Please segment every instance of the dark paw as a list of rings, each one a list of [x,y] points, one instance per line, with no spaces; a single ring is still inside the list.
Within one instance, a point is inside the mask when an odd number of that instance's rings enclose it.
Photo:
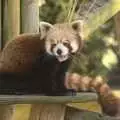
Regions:
[[[58,91],[57,96],[75,96],[77,92],[75,90],[71,89],[69,89],[69,90],[61,92],[59,92]]]
[[[76,96],[77,92],[75,90],[71,89],[69,90],[63,94],[65,95],[63,96]]]
[[[58,91],[45,94],[47,95],[45,96],[75,96],[77,92],[74,90],[72,89],[70,89],[66,91],[60,91],[62,92],[59,91],[58,93]]]

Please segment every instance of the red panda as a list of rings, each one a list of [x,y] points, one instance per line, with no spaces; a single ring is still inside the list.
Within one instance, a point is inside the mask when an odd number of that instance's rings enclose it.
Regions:
[[[95,77],[97,78],[92,78],[88,76],[82,76],[75,73],[68,73],[66,79],[65,85],[69,90],[69,88],[73,89],[77,91],[88,91],[95,90],[98,95],[98,100],[104,114],[115,117],[120,119],[119,116],[120,118],[120,98],[115,95],[110,87],[105,81],[104,79],[99,76]]]
[[[40,33],[36,34],[37,33],[29,34],[24,34],[20,35],[13,40],[9,41],[5,46],[2,52],[1,51],[0,62],[0,93],[3,94],[34,94],[55,95],[72,95],[74,92],[74,90],[68,90],[65,86],[65,77],[69,67],[71,63],[72,58],[71,56],[81,49],[83,41],[81,37],[81,21],[78,20],[71,23],[64,23],[51,25],[50,23],[42,22],[40,22]]]

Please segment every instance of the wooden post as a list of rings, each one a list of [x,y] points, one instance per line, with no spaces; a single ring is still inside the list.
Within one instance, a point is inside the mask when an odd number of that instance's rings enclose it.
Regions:
[[[3,13],[3,44],[5,44],[7,40],[10,40],[15,37],[20,33],[20,0],[13,0],[11,3],[11,0],[3,0],[3,10],[4,8]]]
[[[2,36],[3,44],[5,44],[7,40],[11,40],[14,37],[18,35],[20,31],[19,32],[20,26],[20,20],[19,22],[20,18],[19,19],[20,15],[20,9],[19,11],[20,7],[19,7],[20,5],[19,0],[2,0],[2,18],[3,16],[2,21]],[[14,107],[14,105],[10,104],[6,104],[8,105],[0,105],[0,120],[11,120],[12,118]],[[1,40],[0,38],[0,43],[1,41]],[[1,24],[1,20],[0,22]],[[1,25],[0,27],[1,29]],[[1,33],[1,30],[0,32]],[[1,37],[1,35],[0,36]]]
[[[29,120],[64,120],[65,112],[65,108],[66,108],[64,104],[63,105],[59,104],[34,104],[36,105],[32,105],[31,113],[30,116]]]
[[[0,0],[0,51],[2,47],[2,29],[1,31],[2,25],[2,1]]]
[[[0,120],[12,120],[13,113],[14,111],[14,107],[15,109],[14,105],[8,105],[0,104]]]
[[[39,32],[39,5],[38,7],[39,0],[21,0],[21,33],[34,33],[32,32],[36,33]]]
[[[83,111],[73,108],[69,107],[66,108],[65,120],[84,120],[82,115],[83,113]],[[91,118],[90,117],[90,119],[91,119]]]

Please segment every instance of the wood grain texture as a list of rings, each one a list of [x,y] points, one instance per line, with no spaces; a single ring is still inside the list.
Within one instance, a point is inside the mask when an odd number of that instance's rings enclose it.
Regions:
[[[0,51],[2,47],[2,0],[0,0]]]
[[[12,116],[13,118],[12,114],[13,116],[15,106],[13,105],[8,105],[10,104],[4,105],[5,104],[0,104],[0,120],[12,120]]]
[[[63,118],[66,116],[65,115],[65,114],[66,110],[65,112],[66,104],[64,103],[73,102],[80,102],[80,101],[82,102],[88,100],[89,102],[90,98],[92,101],[93,97],[95,101],[96,97],[97,96],[93,96],[96,94],[93,95],[92,93],[86,94],[88,93],[81,93],[80,95],[76,96],[72,96],[56,97],[50,97],[46,98],[46,99],[48,102],[48,103],[52,102],[52,104],[33,104],[31,110],[31,112],[29,120],[67,120]],[[55,103],[59,103],[60,104],[55,104]],[[45,102],[45,98],[44,101]]]
[[[61,104],[34,104],[32,107],[30,116],[29,120],[64,120],[66,106]]]

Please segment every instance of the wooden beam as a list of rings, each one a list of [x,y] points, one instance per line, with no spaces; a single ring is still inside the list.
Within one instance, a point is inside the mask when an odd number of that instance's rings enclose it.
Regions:
[[[102,120],[120,120],[115,117],[112,117],[104,115],[100,114],[102,113],[93,112],[85,110],[82,110],[66,106],[62,105],[62,106],[59,104],[60,105],[56,104],[35,104],[32,110],[31,111],[30,119],[28,120],[99,120],[97,119]]]
[[[67,107],[66,110],[66,112],[64,120],[119,120],[120,118],[107,116],[108,115],[103,115],[99,113],[87,111],[88,110],[83,111],[85,110],[74,109],[76,108]]]
[[[86,40],[88,36],[92,33],[103,24],[112,17],[118,12],[120,11],[120,0],[110,0],[102,7],[101,8],[101,9],[95,13],[93,14],[92,12],[88,17],[88,19],[84,25],[83,34],[84,32],[84,37]]]
[[[97,96],[93,96],[96,94],[92,95],[94,94],[89,94],[89,95],[86,93],[84,94],[85,93],[80,93],[79,96],[73,96],[75,97],[71,96],[57,97],[58,96],[54,97],[49,97],[45,96],[48,98],[44,99],[44,103],[45,103],[45,99],[46,100],[48,101],[46,102],[50,104],[37,104],[38,105],[34,104],[32,105],[31,109],[31,113],[29,119],[30,120],[67,120],[65,119],[64,119],[66,111],[66,103],[73,102],[82,102],[88,100],[88,101],[97,99]],[[89,99],[87,99],[88,97],[89,96]],[[49,103],[53,103],[51,104]],[[86,97],[85,95],[86,94]],[[40,100],[41,102],[41,99]]]
[[[57,104],[53,103],[55,104],[34,104],[32,107],[30,116],[29,120],[64,120],[65,113],[66,107],[64,104],[60,105],[62,104]]]
[[[80,93],[76,96],[57,96],[53,97],[47,96],[42,96],[38,95],[40,96],[34,95],[0,95],[0,104],[29,104],[44,103],[59,103],[63,104],[64,102],[64,104],[72,102],[76,103],[77,102],[83,102],[92,101],[96,101],[97,99],[97,95],[94,93]]]

